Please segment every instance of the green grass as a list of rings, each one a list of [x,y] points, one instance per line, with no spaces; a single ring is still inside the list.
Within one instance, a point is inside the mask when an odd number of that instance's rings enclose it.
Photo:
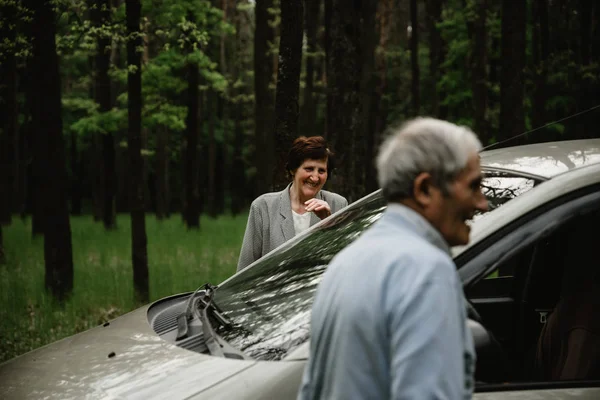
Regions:
[[[74,270],[74,289],[71,297],[62,305],[57,304],[44,288],[43,238],[31,238],[31,225],[15,218],[10,226],[3,227],[7,263],[0,266],[0,362],[59,339],[90,328],[140,306],[134,299],[132,276],[130,221],[128,215],[118,215],[116,231],[105,231],[101,223],[93,222],[90,216],[71,218]],[[152,215],[146,218],[147,227],[150,292],[151,300],[194,289],[206,282],[219,283],[234,273],[248,215],[218,217],[214,219],[202,217],[200,231],[187,231],[179,215],[175,215],[168,220],[158,222]]]

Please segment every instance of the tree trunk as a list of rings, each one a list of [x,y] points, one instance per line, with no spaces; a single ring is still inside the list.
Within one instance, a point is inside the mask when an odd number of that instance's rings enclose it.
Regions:
[[[0,201],[0,224],[7,224],[11,222],[11,214],[16,208],[19,203],[19,140],[18,117],[17,86],[17,66],[15,54],[12,48],[5,48],[0,54],[0,100],[3,104],[0,107]],[[4,22],[0,28],[0,35],[6,43],[16,46],[16,28]],[[4,3],[0,8],[4,16],[5,21],[13,21],[17,14],[15,6],[9,3]]]
[[[490,87],[495,88],[500,88],[500,75],[501,53],[501,39],[500,35],[495,35],[490,38],[490,49],[488,58],[489,68],[489,74],[488,76]],[[490,91],[488,101],[488,109],[493,110],[499,110],[500,106],[500,90],[495,91]],[[498,118],[492,118],[488,121],[490,130],[489,135],[490,141],[497,142],[498,140],[499,122]],[[491,31],[487,33],[491,35]],[[494,134],[491,132],[497,132]]]
[[[388,43],[390,39],[391,25],[394,6],[392,0],[384,0],[379,3],[377,19],[379,23],[379,50],[375,58],[377,76],[377,81],[375,91],[375,98],[373,101],[373,114],[375,118],[373,133],[375,136],[373,139],[373,150],[369,153],[374,161],[375,151],[381,140],[381,136],[387,124],[388,106],[385,97],[387,86],[387,65],[386,54]],[[368,162],[367,176],[365,180],[366,192],[369,193],[375,191],[378,187],[377,176],[374,162]]]
[[[221,140],[217,141],[216,156],[215,160],[216,168],[214,172],[215,178],[215,195],[214,212],[218,215],[223,214],[225,210],[225,184],[226,176],[231,175],[226,172],[227,165],[225,159],[225,148],[224,144],[229,136],[228,127],[229,94],[218,96],[217,103],[218,110],[217,115],[221,123],[222,129]],[[222,33],[220,39],[220,69],[221,73],[224,77],[228,77],[225,34]],[[228,17],[228,0],[222,0],[223,19],[223,23],[227,23]]]
[[[600,65],[600,4],[594,3],[592,15],[593,15],[592,24],[595,28],[592,35],[591,44],[591,61],[593,64]],[[594,116],[594,113],[588,113],[588,131],[595,137],[599,137],[600,135],[595,126],[597,117]],[[600,98],[600,82],[596,81],[591,89],[594,100]]]
[[[30,162],[26,161],[30,158],[30,128],[31,124],[28,120],[30,117],[30,111],[27,105],[29,102],[26,96],[25,101],[26,106],[24,111],[25,117],[25,122],[19,127],[18,144],[17,143],[18,149],[14,152],[19,155],[18,157],[17,173],[18,181],[16,184],[19,188],[15,190],[17,197],[16,210],[20,215],[23,220],[26,217],[29,205],[30,175],[28,172],[30,168]],[[24,71],[28,71],[27,67]],[[25,91],[27,95],[27,89]]]
[[[169,217],[169,171],[168,167],[169,165],[168,130],[166,127],[159,127],[157,133],[156,156],[156,215],[157,219],[161,220]]]
[[[244,133],[242,125],[243,109],[241,102],[235,104],[234,131],[234,149],[232,166],[231,187],[232,188],[231,193],[232,198],[231,207],[231,211],[233,215],[237,215],[242,211],[246,198],[245,194],[246,190],[245,175],[245,167],[243,159],[242,150],[244,143]]]
[[[42,176],[37,172],[45,169],[43,157],[38,155],[45,150],[38,144],[36,128],[35,113],[36,102],[41,100],[36,98],[39,94],[35,87],[35,83],[30,77],[34,76],[38,73],[34,62],[31,61],[26,64],[25,68],[27,72],[26,76],[25,91],[25,108],[26,112],[29,116],[29,120],[24,126],[23,138],[31,160],[24,168],[26,187],[25,198],[25,213],[31,212],[32,237],[39,236],[44,234],[45,217],[43,209],[43,200],[44,198]],[[34,41],[32,27],[30,40]],[[33,20],[29,25],[31,28],[35,23]]]
[[[302,134],[309,136],[316,131],[317,111],[317,103],[314,95],[315,65],[317,62],[317,33],[319,18],[320,4],[320,0],[306,0],[305,17],[304,23],[305,27],[307,46],[307,51],[305,65],[305,85],[303,97],[302,117],[300,121],[301,129]]]
[[[303,8],[302,0],[288,0],[281,3],[281,32],[275,106],[275,150],[276,164],[272,174],[274,191],[282,189],[288,184],[287,172],[285,168],[288,150],[297,135],[299,110],[298,109],[299,85],[302,58]]]
[[[478,136],[481,142],[485,145],[488,140],[486,116],[487,106],[487,75],[486,71],[487,63],[487,31],[486,26],[487,0],[477,0],[475,3],[475,18],[472,24],[471,34],[473,46],[471,61],[471,65],[474,118],[474,129]]]
[[[0,225],[9,225],[11,222],[11,216],[12,210],[10,202],[11,198],[9,194],[11,191],[11,183],[9,179],[9,171],[12,170],[6,166],[10,161],[8,153],[5,149],[10,149],[8,141],[4,132],[0,132],[0,165],[1,169],[0,176]]]
[[[111,38],[101,33],[101,28],[109,24],[111,12],[110,0],[95,0],[96,7],[91,9],[91,17],[94,24],[100,31],[97,38],[96,44],[94,89],[95,99],[101,113],[109,112],[112,108],[111,87],[111,82],[108,74],[110,65],[111,48]],[[99,198],[101,217],[106,230],[116,229],[115,197],[116,191],[115,153],[113,132],[103,132],[96,134],[100,137],[98,143],[101,149],[97,165],[100,184],[100,194]]]
[[[504,140],[517,136],[525,131],[524,114],[524,76],[526,32],[526,2],[522,1],[502,0],[502,14],[501,31],[502,37],[500,91],[500,127],[498,141]],[[522,137],[510,143],[517,144],[522,143]]]
[[[211,113],[213,112],[211,100],[210,96],[207,90],[202,90],[199,96],[198,115],[200,120],[199,125],[199,143],[198,147],[199,151],[199,160],[198,165],[199,171],[204,172],[198,174],[197,183],[199,190],[199,199],[200,197],[199,212],[200,215],[210,212],[210,208],[209,201],[210,197],[208,189],[210,185],[209,159],[210,145],[209,147],[210,124]],[[202,77],[199,85],[203,84]],[[205,133],[208,128],[208,134]]]
[[[208,168],[203,170],[208,172],[208,186],[201,186],[207,195],[206,202],[208,214],[212,217],[216,217],[216,181],[215,172],[217,168],[216,163],[216,147],[215,128],[216,118],[215,114],[218,112],[215,106],[218,100],[215,91],[209,90],[206,94],[207,99],[206,106],[206,116],[208,120],[208,141],[206,162],[208,163]]]
[[[141,134],[141,143],[143,166],[143,178],[142,183],[144,190],[145,207],[144,212],[156,212],[155,204],[156,206],[155,191],[154,193],[155,186],[148,184],[152,181],[152,177],[148,168],[146,168],[146,161],[147,155],[144,155],[144,151],[149,149],[149,139],[150,131],[148,127],[142,127]],[[148,30],[149,24],[146,18],[141,26],[142,36],[142,55],[141,62],[143,67],[149,64],[150,56],[149,34]]]
[[[103,202],[103,172],[100,168],[102,167],[102,148],[100,134],[96,133],[91,136],[91,155],[87,166],[91,182],[92,204],[92,214],[94,222],[102,222],[102,218],[103,214],[102,210]],[[95,71],[95,57],[90,55],[88,58],[88,66],[90,71]],[[90,85],[89,89],[91,98],[96,99],[96,91],[95,78],[94,83]]]
[[[0,130],[0,224],[10,224],[12,209],[11,201],[13,197],[10,195],[12,190],[11,174],[13,171],[13,156],[12,152],[13,146],[12,141],[14,138],[11,125],[9,112],[14,111],[0,106],[0,116],[4,123]],[[7,76],[4,67],[5,60],[0,60],[0,89],[8,89],[4,78]],[[8,90],[0,92],[0,99],[6,99],[3,106],[10,102],[7,98]]]
[[[580,48],[580,60],[582,65],[586,66],[590,64],[591,54],[592,25],[593,6],[594,2],[583,0],[579,0],[580,28],[581,33],[580,35],[581,39]]]
[[[370,183],[377,180],[375,166],[372,161],[376,155],[375,148],[378,133],[375,131],[377,104],[375,96],[376,91],[372,89],[376,86],[375,71],[375,49],[377,45],[376,16],[378,0],[362,0],[361,40],[360,44],[361,76],[361,128],[357,131],[357,135],[352,142],[353,152],[353,158],[354,184],[357,198],[370,193],[366,187],[369,182],[371,190],[375,186]]]
[[[190,62],[187,67],[188,77],[187,75],[188,83],[187,104],[188,112],[186,122],[185,158],[185,196],[184,209],[185,221],[188,229],[198,229],[200,225],[200,196],[198,184],[199,179],[198,175],[199,171],[198,162],[199,110],[199,76],[198,65]]]
[[[4,246],[3,239],[3,231],[2,224],[0,224],[0,265],[2,265],[6,264],[6,259]]]
[[[91,156],[88,165],[89,175],[91,179],[92,191],[92,214],[94,222],[101,222],[103,214],[102,208],[103,204],[103,171],[98,167],[102,165],[101,141],[100,134],[93,134],[91,140],[91,149],[90,147]]]
[[[343,0],[331,0],[329,39],[330,39],[327,70],[328,90],[330,96],[327,113],[328,117],[328,135],[329,141],[337,155],[337,170],[331,180],[332,188],[346,197],[351,202],[359,197],[353,181],[352,142],[361,128],[361,104],[360,100],[361,64],[359,59],[361,8],[356,3],[352,6]]]
[[[23,122],[18,128],[19,132],[18,137],[18,148],[15,152],[18,156],[18,180],[19,189],[16,194],[18,197],[18,211],[22,220],[25,221],[28,214],[32,215],[32,236],[43,234],[40,213],[36,212],[37,208],[32,191],[34,184],[34,177],[32,171],[35,160],[32,153],[32,102],[35,95],[30,77],[35,70],[29,61],[25,66],[17,69],[17,80],[19,83],[19,88],[24,98],[24,104],[22,112],[23,116]],[[24,39],[27,43],[32,43],[33,39],[33,24],[30,19],[29,21],[23,21],[22,28],[22,32]]]
[[[119,129],[114,137],[115,143],[115,173],[116,177],[115,196],[115,213],[122,212],[130,212],[129,203],[129,189],[128,156],[128,150],[118,144],[127,140],[127,129]],[[118,71],[126,68],[126,58],[122,56],[122,42],[117,38],[113,38],[111,47],[110,62]],[[126,83],[113,79],[111,82],[111,104],[116,104],[118,95],[127,90]],[[118,9],[122,4],[122,0],[112,0],[112,5],[113,9]]]
[[[324,0],[324,38],[325,60],[325,74],[326,100],[326,105],[324,135],[332,145],[333,143],[333,139],[330,133],[333,130],[331,125],[334,118],[330,113],[334,112],[332,104],[334,98],[331,85],[331,77],[335,72],[331,70],[332,36],[332,16],[333,0]]]
[[[146,230],[145,223],[144,190],[143,178],[144,172],[143,159],[141,153],[142,143],[141,120],[142,100],[141,91],[142,87],[141,76],[141,55],[138,50],[142,45],[142,41],[140,37],[140,23],[141,5],[140,0],[127,0],[126,5],[126,14],[127,32],[130,37],[127,43],[128,77],[128,147],[130,182],[130,199],[132,247],[133,278],[136,295],[140,301],[145,302],[149,301],[149,286]]]
[[[272,156],[274,152],[273,137],[273,97],[269,87],[273,73],[273,67],[269,47],[274,40],[274,31],[269,25],[269,14],[268,9],[273,7],[273,0],[257,0],[255,7],[254,63],[255,119],[254,163],[256,167],[256,174],[254,179],[255,197],[268,191],[271,183],[271,173],[273,160]]]
[[[71,213],[78,216],[82,214],[82,181],[81,164],[79,158],[77,142],[77,134],[75,131],[71,131],[70,136],[70,162],[72,174],[71,179]]]
[[[108,132],[102,136],[103,180],[104,193],[103,200],[103,222],[106,229],[116,229],[116,198],[117,184],[115,154],[115,148],[114,137],[112,133]]]
[[[430,112],[432,116],[440,118],[440,94],[438,91],[438,83],[443,73],[442,68],[442,64],[444,60],[442,49],[442,41],[441,32],[437,25],[441,21],[441,17],[443,5],[443,0],[426,0],[427,24],[429,33],[430,67],[429,65],[430,75],[430,84],[428,89],[430,98]]]
[[[32,130],[34,137],[34,156],[36,160],[33,172],[37,177],[38,186],[35,194],[43,201],[42,208],[44,235],[45,285],[58,299],[63,300],[71,293],[73,286],[73,266],[70,225],[68,210],[65,162],[65,151],[62,134],[61,91],[58,59],[55,41],[56,27],[52,1],[32,1],[26,4],[33,11],[32,38],[33,36],[31,65],[32,69],[31,82],[37,93],[32,99]]]
[[[116,159],[117,177],[118,181],[117,184],[117,204],[116,206],[117,212],[130,212],[130,175],[128,169],[129,162],[128,149],[120,146],[117,148]],[[125,136],[120,140],[127,140],[128,131],[124,131]]]
[[[597,6],[597,2],[593,2],[581,0],[579,2],[580,28],[580,47],[579,51],[581,63],[578,76],[580,90],[574,95],[577,99],[577,111],[583,111],[589,109],[597,104],[597,87],[598,85],[596,77],[591,78],[588,70],[590,66],[592,53],[592,34],[594,7]],[[574,120],[577,130],[577,138],[589,138],[599,136],[596,132],[597,118],[592,113],[588,113]]]
[[[235,13],[236,35],[235,58],[239,62],[233,63],[233,81],[243,83],[240,85],[235,85],[232,89],[232,101],[234,124],[234,138],[232,160],[232,172],[230,180],[231,196],[231,211],[233,215],[237,215],[241,212],[247,201],[247,193],[246,178],[245,174],[246,168],[243,157],[243,150],[245,146],[244,133],[244,121],[247,116],[246,110],[247,108],[246,100],[248,92],[248,87],[245,83],[244,75],[246,66],[244,62],[249,41],[252,33],[244,20],[244,11],[236,10]]]
[[[418,30],[419,32],[417,9],[417,0],[410,0],[411,30],[410,41],[411,75],[411,102],[413,115],[417,117],[420,113],[420,86],[419,82],[420,78],[420,73],[418,61],[418,45],[419,37]]]
[[[213,210],[213,215],[216,216],[223,214],[225,210],[224,206],[225,200],[225,178],[226,180],[225,171],[225,147],[223,141],[217,141],[216,146],[215,162],[216,168],[214,172],[215,181],[214,188],[215,194]]]
[[[547,65],[549,46],[548,5],[547,0],[534,0],[532,4],[534,21],[533,22],[533,33],[532,44],[533,48],[534,78],[535,85],[533,93],[532,118],[532,129],[541,127],[547,122],[546,113],[547,89]]]
[[[593,62],[600,62],[600,5],[594,3],[592,26],[596,27],[595,28],[592,36],[591,51],[591,58]]]

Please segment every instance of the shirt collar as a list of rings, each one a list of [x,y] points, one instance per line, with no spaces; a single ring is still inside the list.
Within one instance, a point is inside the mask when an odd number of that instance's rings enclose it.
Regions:
[[[449,255],[451,255],[450,248],[440,232],[436,229],[420,214],[406,206],[396,203],[389,203],[382,219],[388,220],[394,223],[399,223],[403,225],[407,225],[417,234],[423,237],[431,243]]]

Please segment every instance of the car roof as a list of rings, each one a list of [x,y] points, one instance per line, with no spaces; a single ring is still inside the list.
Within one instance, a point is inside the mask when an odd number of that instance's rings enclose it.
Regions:
[[[583,139],[566,141],[541,143],[503,148],[481,152],[481,167],[503,170],[508,170],[533,175],[548,179],[552,178],[562,173],[588,165],[600,163],[600,139]]]

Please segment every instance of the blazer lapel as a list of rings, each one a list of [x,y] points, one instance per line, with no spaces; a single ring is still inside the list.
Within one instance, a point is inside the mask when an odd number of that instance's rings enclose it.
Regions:
[[[290,184],[280,193],[280,209],[279,211],[282,218],[281,230],[285,241],[292,239],[295,235],[291,204],[289,192]]]
[[[312,226],[321,221],[321,219],[313,212],[311,213],[310,222],[310,226]],[[321,200],[323,200],[322,192],[320,190],[315,197]]]

